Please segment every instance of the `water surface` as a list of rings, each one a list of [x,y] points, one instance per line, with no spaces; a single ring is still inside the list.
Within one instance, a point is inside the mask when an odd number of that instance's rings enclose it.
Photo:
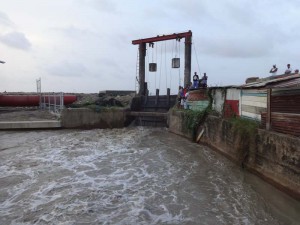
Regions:
[[[92,130],[85,131],[77,130],[37,131],[23,132],[0,132],[0,224],[61,224],[65,225],[98,224],[283,224],[297,224],[300,219],[300,203],[296,201],[254,176],[244,171],[222,156],[207,147],[196,144],[176,135],[170,133],[165,129],[136,127],[120,129]]]

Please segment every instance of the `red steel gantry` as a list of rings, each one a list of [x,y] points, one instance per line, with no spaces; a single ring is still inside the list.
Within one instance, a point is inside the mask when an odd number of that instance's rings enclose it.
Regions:
[[[163,35],[149,38],[134,40],[132,42],[133,45],[139,45],[139,95],[145,95],[146,90],[145,89],[145,64],[146,48],[146,44],[148,43],[152,43],[160,41],[164,41],[168,40],[185,38],[185,56],[184,65],[185,63],[184,70],[184,86],[189,85],[191,77],[191,51],[192,37],[192,33],[193,32],[189,31],[187,32],[179,33],[175,33],[167,35]]]

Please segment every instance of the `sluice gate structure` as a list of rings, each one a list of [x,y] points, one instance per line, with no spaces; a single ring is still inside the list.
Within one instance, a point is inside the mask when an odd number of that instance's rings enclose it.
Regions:
[[[184,39],[184,79],[183,86],[185,87],[190,84],[191,76],[191,57],[192,35],[192,31],[189,30],[188,32],[176,33],[165,35],[158,35],[154,37],[147,38],[134,40],[132,42],[133,45],[138,45],[137,70],[137,74],[136,79],[138,83],[139,90],[138,91],[138,95],[132,103],[131,107],[131,111],[127,113],[127,116],[133,118],[135,122],[135,125],[146,126],[152,126],[167,127],[168,125],[167,116],[168,110],[176,104],[177,95],[170,95],[170,88],[167,88],[167,95],[159,95],[159,89],[156,89],[156,95],[152,96],[148,95],[149,91],[148,89],[148,85],[145,79],[147,44],[149,45],[149,48],[153,48],[155,42],[158,42],[170,40],[176,40],[176,42],[180,42],[181,39]],[[172,58],[172,68],[180,68],[180,58],[174,57],[176,58]],[[157,64],[152,61],[149,65],[149,72],[157,72]]]
[[[131,107],[131,111],[127,112],[127,116],[130,120],[134,120],[134,125],[141,126],[168,127],[168,120],[167,122],[168,117],[167,115],[170,108],[176,104],[177,95],[170,95],[168,91],[168,95],[159,95],[158,92],[156,96],[138,96],[133,99]]]

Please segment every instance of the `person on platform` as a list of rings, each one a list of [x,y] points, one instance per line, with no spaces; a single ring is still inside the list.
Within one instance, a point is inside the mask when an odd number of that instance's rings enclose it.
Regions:
[[[195,72],[193,76],[193,84],[192,88],[195,89],[197,89],[199,86],[199,75],[198,77],[197,72]]]
[[[274,66],[273,64],[273,66],[270,71],[270,72],[272,76],[276,76],[277,74],[278,69],[275,64]]]
[[[188,89],[185,95],[184,108],[185,109],[189,109],[189,107],[187,103],[187,100],[189,95],[189,91]]]
[[[203,76],[201,79],[201,87],[206,88],[207,86],[207,80],[208,78],[205,72]]]
[[[178,105],[179,108],[183,108],[184,102],[184,96],[183,87],[181,86],[179,86],[178,101],[179,104]]]
[[[187,100],[188,94],[190,87],[190,86],[188,83],[183,90],[183,103],[182,101],[183,104],[182,105],[184,109],[187,109]]]
[[[292,70],[289,63],[288,65],[287,63],[287,69],[285,70],[285,74],[291,74]]]

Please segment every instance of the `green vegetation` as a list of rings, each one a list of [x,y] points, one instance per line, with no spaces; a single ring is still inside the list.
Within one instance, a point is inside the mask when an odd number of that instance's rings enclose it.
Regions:
[[[244,164],[247,160],[250,154],[251,148],[251,143],[254,143],[257,133],[257,129],[259,126],[259,122],[248,119],[236,117],[232,117],[229,121],[232,126],[232,130],[236,139],[238,144],[237,147],[238,157],[238,161],[243,168]]]
[[[184,110],[184,118],[183,122],[186,128],[193,132],[196,130],[201,123],[202,122],[203,122],[207,113],[207,110],[202,111]]]
[[[233,129],[235,133],[238,133],[241,137],[242,139],[251,137],[252,136],[256,135],[257,131],[258,126],[259,128],[259,123],[256,121],[251,120],[243,118],[238,117],[234,117],[230,119],[231,124],[233,125]]]

